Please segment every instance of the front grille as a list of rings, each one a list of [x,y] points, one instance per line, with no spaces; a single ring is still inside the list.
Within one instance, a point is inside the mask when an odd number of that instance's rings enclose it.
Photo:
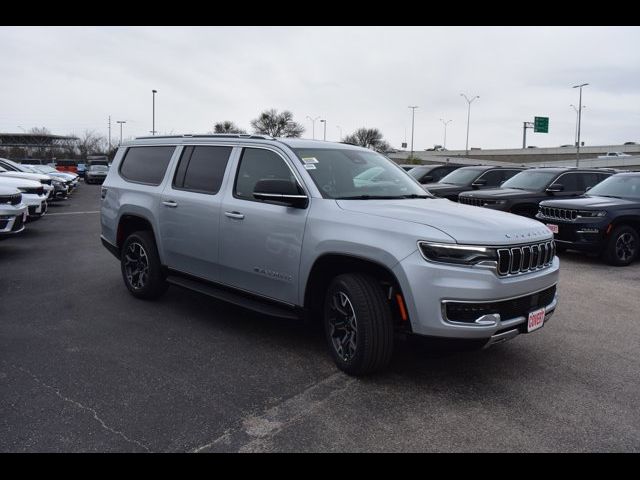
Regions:
[[[12,194],[14,195],[10,195],[0,196],[0,204],[5,204],[16,205],[21,203],[22,199],[22,198],[21,194]]]
[[[484,303],[446,302],[445,309],[447,320],[468,323],[472,323],[481,316],[492,314],[499,314],[502,321],[528,315],[529,312],[545,307],[552,303],[556,293],[556,287],[555,285],[545,290],[529,295],[508,300]]]
[[[24,193],[28,194],[43,195],[44,193],[44,188],[42,187],[38,187],[36,188],[21,188],[21,191]]]
[[[50,179],[44,179],[40,181],[40,183],[48,185],[51,185],[52,184],[52,180]]]
[[[525,245],[508,248],[501,248],[497,250],[498,258],[498,275],[503,276],[524,273],[537,270],[546,267],[550,265],[555,255],[555,245],[554,241],[547,241],[545,242]]]
[[[478,198],[473,197],[459,196],[459,202],[464,204],[476,206],[483,206],[484,202],[484,201]]]
[[[542,215],[547,218],[559,220],[572,221],[576,219],[578,214],[578,210],[568,209],[549,207],[543,207],[541,206],[539,210]]]

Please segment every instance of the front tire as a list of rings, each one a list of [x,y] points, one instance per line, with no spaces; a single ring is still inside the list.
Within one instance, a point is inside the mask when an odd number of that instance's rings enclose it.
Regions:
[[[633,262],[638,257],[638,253],[640,249],[640,239],[638,233],[631,227],[623,225],[614,229],[610,236],[606,247],[604,251],[604,258],[607,263],[616,266],[626,266]]]
[[[394,331],[391,311],[382,287],[375,278],[364,274],[344,274],[335,278],[330,285],[325,298],[324,309],[324,319],[325,333],[331,354],[338,368],[350,375],[363,375],[383,369],[390,361],[393,351]]]
[[[154,299],[162,295],[168,287],[152,233],[148,231],[137,231],[127,237],[121,249],[121,270],[125,284],[132,295],[142,299]]]

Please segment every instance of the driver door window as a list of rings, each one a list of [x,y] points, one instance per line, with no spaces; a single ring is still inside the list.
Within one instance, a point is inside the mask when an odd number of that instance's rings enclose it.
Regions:
[[[255,201],[253,194],[256,183],[261,180],[268,179],[273,179],[286,180],[291,182],[295,185],[296,181],[294,176],[284,160],[278,155],[270,150],[253,148],[245,148],[242,153],[234,187],[234,197],[241,199]]]

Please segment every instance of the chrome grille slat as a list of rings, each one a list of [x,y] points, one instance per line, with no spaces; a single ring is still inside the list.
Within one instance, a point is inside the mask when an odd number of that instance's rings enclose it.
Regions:
[[[552,207],[540,207],[540,212],[544,218],[559,220],[571,221],[575,220],[577,217],[578,210],[572,209],[564,209]]]
[[[497,250],[498,259],[497,266],[497,272],[499,276],[515,275],[532,271],[548,267],[552,262],[555,255],[555,243],[551,241],[537,243],[524,245],[508,248],[501,248]]]

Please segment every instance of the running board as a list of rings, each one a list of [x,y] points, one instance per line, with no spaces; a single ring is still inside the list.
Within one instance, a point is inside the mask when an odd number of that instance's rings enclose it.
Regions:
[[[209,283],[175,275],[169,275],[166,280],[171,284],[204,294],[213,298],[239,306],[265,315],[289,319],[300,319],[300,316],[293,307],[289,308],[255,298],[228,290]]]

